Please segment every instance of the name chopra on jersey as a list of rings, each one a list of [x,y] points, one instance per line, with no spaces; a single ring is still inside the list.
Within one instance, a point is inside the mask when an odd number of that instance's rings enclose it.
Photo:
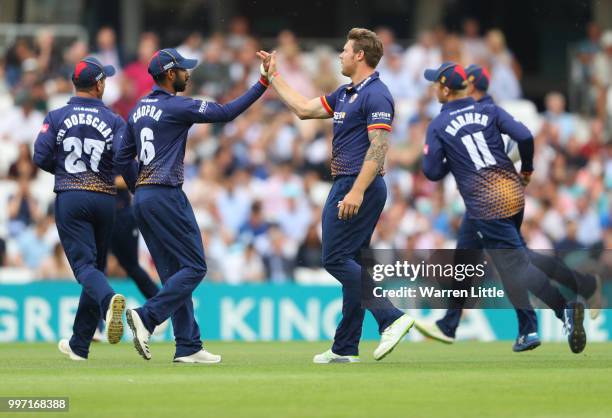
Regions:
[[[66,131],[72,127],[78,125],[86,125],[91,126],[98,130],[104,138],[108,138],[112,132],[112,128],[108,126],[106,122],[100,120],[100,118],[89,113],[75,113],[77,114],[72,114],[63,121],[63,123],[66,129],[61,129],[58,133],[58,137],[63,137]]]
[[[132,116],[133,123],[136,123],[138,119],[144,116],[147,116],[159,121],[160,118],[163,112],[161,109],[157,109],[155,105],[144,105],[137,108],[136,112]]]
[[[449,125],[446,126],[445,131],[452,136],[456,136],[458,130],[464,126],[471,124],[478,124],[486,127],[488,120],[488,116],[478,113],[466,112],[466,113],[458,115],[450,121]]]

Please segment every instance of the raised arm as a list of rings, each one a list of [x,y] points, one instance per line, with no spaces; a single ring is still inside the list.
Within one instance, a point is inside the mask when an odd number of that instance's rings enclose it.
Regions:
[[[333,117],[333,110],[325,100],[324,96],[312,99],[307,99],[289,85],[277,71],[276,64],[276,57],[275,53],[269,54],[264,51],[259,51],[258,56],[263,60],[269,60],[269,64],[268,71],[270,83],[281,99],[299,119],[324,119]]]

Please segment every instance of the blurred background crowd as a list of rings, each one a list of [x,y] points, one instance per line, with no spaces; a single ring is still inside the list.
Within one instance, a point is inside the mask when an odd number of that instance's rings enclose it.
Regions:
[[[570,87],[547,93],[539,107],[522,97],[522,67],[500,29],[482,31],[476,19],[464,19],[461,31],[448,31],[441,25],[420,32],[414,42],[398,42],[390,28],[376,28],[386,50],[377,70],[395,98],[396,112],[386,170],[388,201],[372,242],[372,248],[453,248],[464,208],[451,175],[438,185],[426,180],[419,169],[427,124],[440,111],[422,71],[446,61],[483,64],[491,72],[490,93],[496,101],[528,126],[536,137],[535,173],[528,194],[523,234],[531,249],[612,248],[611,202],[612,178],[612,30],[591,23],[568,63]],[[331,281],[321,267],[321,209],[331,184],[330,165],[332,126],[329,120],[299,121],[279,101],[272,90],[232,123],[193,125],[188,138],[184,189],[192,203],[202,233],[209,267],[208,281],[230,282],[282,282],[319,283]],[[117,76],[107,79],[104,102],[125,118],[136,101],[151,89],[153,82],[146,70],[150,56],[162,46],[156,33],[142,32],[136,56],[125,56],[112,27],[101,27],[90,44],[78,39],[60,43],[51,29],[38,30],[33,36],[16,38],[0,60],[0,278],[51,279],[73,277],[56,234],[53,213],[53,176],[36,169],[31,160],[32,147],[46,112],[65,104],[72,93],[70,76],[75,64],[89,53],[120,70]],[[181,54],[201,61],[192,72],[186,95],[226,102],[238,96],[260,77],[255,52],[262,47],[245,17],[235,17],[225,31],[206,36],[194,31],[177,47]],[[284,29],[268,47],[278,50],[280,74],[304,96],[313,97],[328,93],[347,81],[340,74],[336,48],[322,44],[306,47],[291,31]],[[142,265],[155,277],[156,271],[142,239],[139,251]],[[108,267],[108,276],[125,276],[111,255]]]

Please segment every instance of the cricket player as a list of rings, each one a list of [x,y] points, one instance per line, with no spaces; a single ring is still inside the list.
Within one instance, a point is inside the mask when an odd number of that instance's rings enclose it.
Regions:
[[[156,326],[171,318],[176,342],[175,363],[217,363],[221,361],[221,356],[210,353],[202,348],[199,328],[193,312],[192,294],[207,272],[201,235],[191,206],[182,189],[184,168],[183,164],[188,130],[195,123],[229,122],[243,112],[265,92],[269,81],[263,77],[243,95],[225,105],[175,95],[184,90],[189,79],[188,70],[196,67],[197,61],[182,57],[175,49],[167,48],[156,52],[150,60],[148,71],[156,83],[150,94],[140,99],[129,115],[127,128],[119,151],[114,160],[120,173],[128,168],[134,157],[138,156],[139,170],[133,204],[136,221],[154,261],[163,285],[159,292],[139,308],[126,310],[126,318],[134,337],[134,345],[139,354],[146,360],[152,358],[147,341]]]
[[[415,321],[415,326],[422,334],[439,341],[446,343],[454,343],[456,330],[458,328],[465,300],[450,299],[449,304],[458,306],[449,308],[444,317],[432,324],[421,320]],[[512,348],[516,352],[520,352],[535,349],[541,344],[537,331],[537,317],[533,309],[521,307],[516,309],[519,330],[517,338]],[[476,258],[469,263],[476,264],[482,262],[483,253],[462,250],[483,250],[483,244],[471,222],[465,215],[458,232],[458,238],[456,247],[461,258],[458,262],[465,262],[464,258],[471,257]],[[490,76],[486,68],[471,64],[466,70],[468,83],[467,94],[479,103],[494,105],[493,99],[486,93],[488,89]],[[520,221],[517,225],[520,229]]]
[[[87,57],[76,64],[72,78],[77,94],[70,99],[67,105],[48,114],[35,143],[33,160],[38,167],[55,175],[55,216],[60,239],[76,279],[83,286],[73,328],[73,335],[69,341],[64,339],[59,342],[59,350],[73,360],[84,360],[88,358],[90,344],[100,318],[105,317],[108,341],[112,344],[118,343],[123,335],[122,315],[125,308],[125,296],[114,293],[105,276],[106,256],[113,225],[116,189],[114,184],[113,159],[118,137],[125,126],[125,122],[102,103],[106,79],[115,73],[113,66],[104,66],[95,58]],[[136,180],[136,164],[127,164],[124,173],[127,182]]]
[[[389,136],[394,113],[394,103],[391,94],[375,70],[383,54],[383,44],[374,32],[361,28],[354,28],[348,33],[347,40],[340,55],[342,74],[350,78],[352,83],[341,86],[331,94],[308,100],[295,91],[276,70],[276,56],[259,51],[260,58],[271,60],[268,71],[270,82],[282,100],[300,119],[333,118],[333,133],[331,169],[334,182],[323,210],[322,219],[322,260],[324,268],[342,284],[343,303],[342,318],[338,326],[331,349],[314,357],[314,363],[330,363],[334,362],[351,363],[360,361],[358,347],[365,313],[361,301],[361,276],[360,251],[368,248],[370,240],[386,201],[387,189],[381,174],[389,144]],[[374,359],[380,360],[390,353],[414,324],[414,319],[395,308],[389,302],[390,309],[370,309],[378,324],[381,340],[374,352]]]
[[[581,353],[586,345],[586,334],[583,326],[584,306],[581,302],[568,302],[555,286],[550,283],[549,278],[531,259],[520,232],[524,206],[524,188],[529,182],[533,167],[533,137],[527,128],[495,104],[479,103],[467,95],[467,75],[461,66],[451,62],[446,62],[436,69],[425,70],[426,80],[433,82],[437,98],[443,104],[440,114],[429,124],[424,152],[423,171],[430,180],[439,181],[450,171],[454,176],[466,207],[466,216],[463,221],[463,228],[471,228],[482,242],[482,246],[491,256],[506,288],[527,289],[549,306],[563,323],[568,336],[568,343],[572,352]],[[504,148],[502,134],[507,134],[517,142],[521,159],[521,173],[517,173]],[[514,307],[530,307],[526,294],[522,300],[513,301]]]

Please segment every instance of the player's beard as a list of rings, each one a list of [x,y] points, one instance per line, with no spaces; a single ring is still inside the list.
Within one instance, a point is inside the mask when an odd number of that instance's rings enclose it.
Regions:
[[[187,82],[187,79],[176,78],[173,82],[173,89],[177,92],[181,92],[185,91]]]

